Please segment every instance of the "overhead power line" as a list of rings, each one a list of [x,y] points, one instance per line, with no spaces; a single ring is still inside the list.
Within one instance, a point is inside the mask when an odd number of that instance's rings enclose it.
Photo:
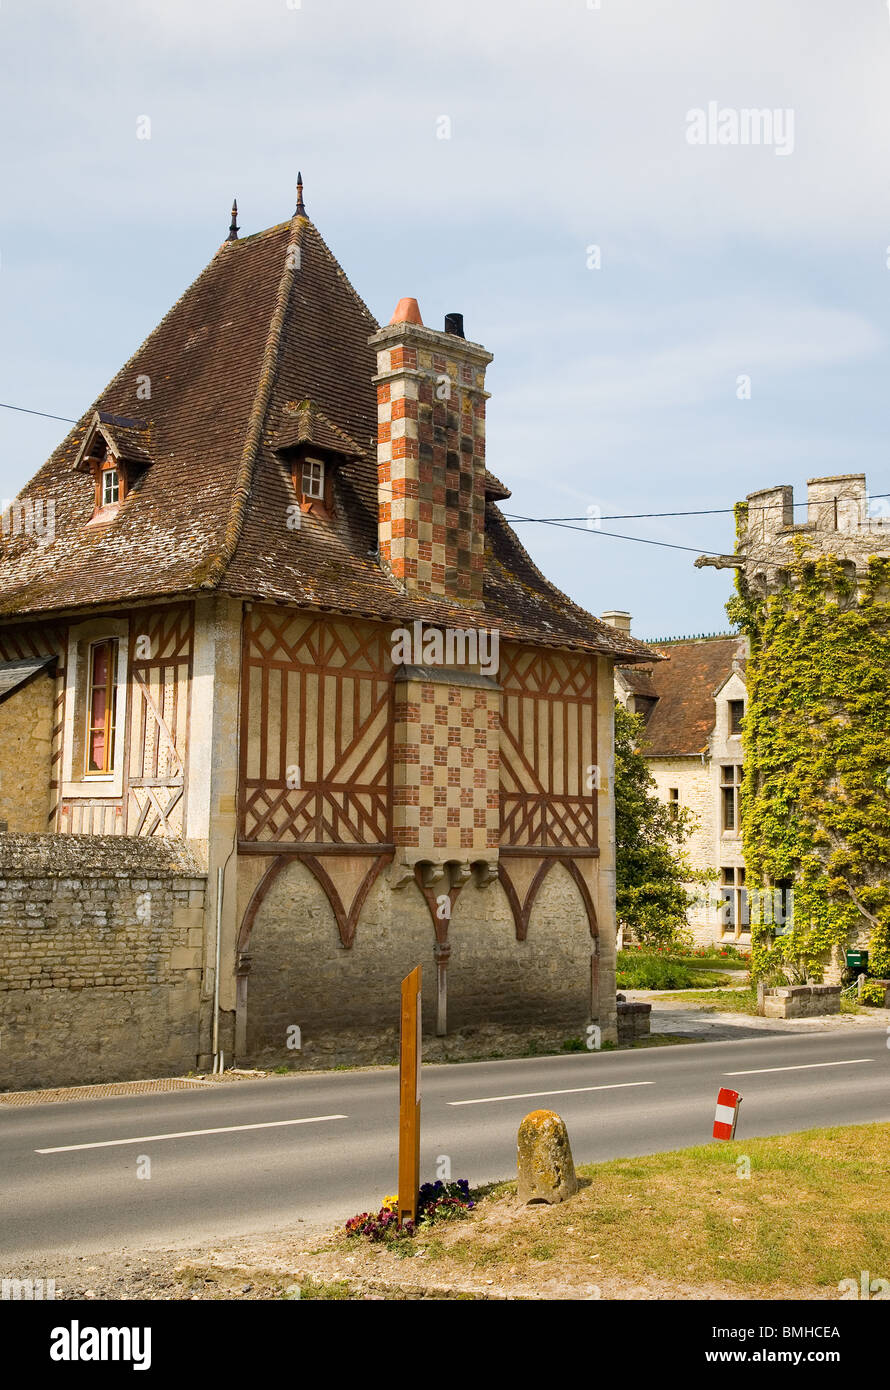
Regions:
[[[572,525],[555,519],[543,518],[530,518],[505,514],[505,519],[511,522],[533,521],[556,526],[562,529],[568,529],[584,533],[591,533],[629,541],[685,551],[699,555],[705,553],[711,555],[723,554],[720,552],[715,552],[687,546],[601,530],[599,527],[591,528]]]
[[[0,408],[8,409],[18,412],[50,419],[58,420],[69,423],[79,423],[69,417],[64,417],[11,404],[5,403],[0,403]]]
[[[691,553],[715,555],[722,553],[657,540],[604,531],[597,525],[589,524],[593,519],[590,515],[561,517],[532,517],[503,512],[505,519],[512,523],[546,524],[579,531],[585,531],[627,541],[684,551]],[[734,514],[735,506],[684,511],[674,511],[653,513],[600,515],[595,518],[596,522],[618,520],[662,519],[683,517]],[[0,402],[0,408],[68,423],[78,423],[78,420],[11,404]],[[756,504],[748,510],[765,510],[785,507],[785,502],[769,504]],[[808,500],[791,503],[792,507],[809,506]],[[890,493],[869,495],[874,499],[890,497]],[[574,522],[585,522],[584,526],[575,526]]]

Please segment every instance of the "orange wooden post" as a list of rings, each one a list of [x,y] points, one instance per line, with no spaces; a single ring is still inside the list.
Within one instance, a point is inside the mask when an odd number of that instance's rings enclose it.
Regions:
[[[416,1221],[419,1188],[420,1108],[421,1086],[421,1003],[422,968],[419,964],[401,983],[400,1094],[398,1181],[398,1214],[400,1227],[407,1220]]]

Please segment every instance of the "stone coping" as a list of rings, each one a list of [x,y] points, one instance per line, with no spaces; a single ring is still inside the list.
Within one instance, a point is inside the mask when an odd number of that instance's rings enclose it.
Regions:
[[[206,871],[186,841],[169,838],[147,838],[120,836],[32,834],[0,832],[0,877],[69,877],[73,878],[129,876],[148,877],[160,874],[200,880],[203,887]]]

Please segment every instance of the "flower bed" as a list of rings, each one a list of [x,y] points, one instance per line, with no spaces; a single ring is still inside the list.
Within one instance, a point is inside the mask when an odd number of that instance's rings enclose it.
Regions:
[[[371,1241],[383,1241],[389,1244],[411,1239],[420,1227],[428,1227],[439,1221],[465,1219],[476,1205],[471,1196],[467,1179],[445,1182],[439,1181],[423,1184],[419,1193],[416,1224],[410,1220],[398,1225],[398,1195],[387,1196],[377,1213],[363,1212],[349,1219],[344,1227],[348,1237],[364,1236]]]

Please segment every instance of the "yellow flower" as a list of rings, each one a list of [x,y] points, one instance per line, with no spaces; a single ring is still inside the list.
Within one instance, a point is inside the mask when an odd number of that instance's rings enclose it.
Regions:
[[[382,1205],[383,1209],[396,1210],[398,1203],[398,1194],[384,1197]]]

